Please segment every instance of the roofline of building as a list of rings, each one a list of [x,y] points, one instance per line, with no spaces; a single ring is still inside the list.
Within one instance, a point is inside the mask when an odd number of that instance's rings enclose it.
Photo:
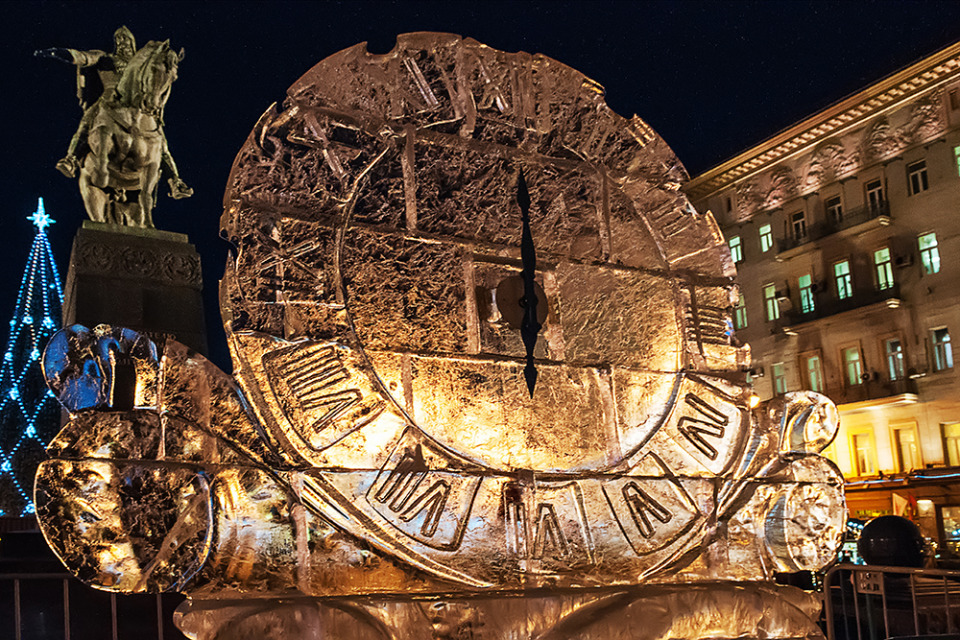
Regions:
[[[960,75],[960,42],[957,42],[843,99],[693,178],[685,184],[684,191],[693,199],[701,198],[720,190],[739,180],[749,176],[788,156],[808,148],[859,124],[883,111],[887,110]]]

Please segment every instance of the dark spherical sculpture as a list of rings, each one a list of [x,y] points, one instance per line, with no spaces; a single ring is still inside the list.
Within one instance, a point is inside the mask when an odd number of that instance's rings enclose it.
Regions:
[[[886,566],[921,567],[923,563],[923,538],[919,529],[912,521],[900,516],[887,515],[875,518],[865,525],[858,541],[858,550],[867,563]]]

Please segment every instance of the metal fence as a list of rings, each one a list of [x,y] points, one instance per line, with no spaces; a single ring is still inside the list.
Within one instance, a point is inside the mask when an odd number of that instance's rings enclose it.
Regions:
[[[960,638],[960,571],[840,564],[830,569],[824,579],[824,624],[828,640],[880,640],[890,638],[913,638],[934,636],[944,639]]]
[[[95,590],[66,574],[38,574],[0,574],[0,638],[16,640],[47,640],[59,638],[66,640],[181,640],[185,638],[172,623],[173,611],[183,598],[175,595],[122,595]]]

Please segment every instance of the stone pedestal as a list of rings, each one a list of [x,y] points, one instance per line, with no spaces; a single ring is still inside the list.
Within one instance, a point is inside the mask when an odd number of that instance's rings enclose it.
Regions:
[[[64,326],[81,324],[91,328],[101,323],[126,327],[154,338],[173,337],[204,355],[208,351],[201,294],[202,284],[200,256],[185,234],[84,221],[74,239],[66,281],[63,315]]]

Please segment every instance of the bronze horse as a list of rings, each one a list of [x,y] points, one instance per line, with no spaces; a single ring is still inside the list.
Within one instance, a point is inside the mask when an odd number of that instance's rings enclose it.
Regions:
[[[172,51],[168,41],[150,41],[130,60],[113,92],[103,97],[87,138],[89,152],[83,160],[79,177],[79,186],[86,210],[92,221],[153,228],[152,214],[164,156],[168,156],[163,128],[163,111],[184,53]]]

